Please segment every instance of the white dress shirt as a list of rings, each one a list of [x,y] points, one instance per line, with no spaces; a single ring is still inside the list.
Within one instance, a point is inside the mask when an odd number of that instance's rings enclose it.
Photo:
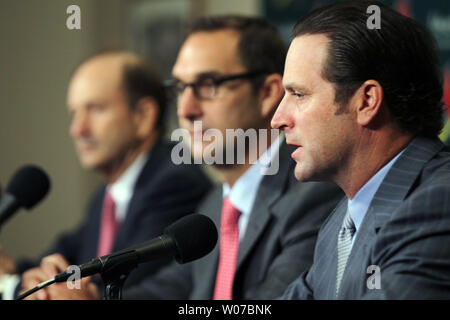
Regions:
[[[144,153],[139,155],[135,160],[126,170],[119,178],[116,182],[107,186],[107,191],[109,191],[114,201],[115,205],[115,209],[116,219],[119,223],[124,220],[127,213],[128,206],[131,199],[133,195],[134,188],[140,174],[149,156],[149,153]]]

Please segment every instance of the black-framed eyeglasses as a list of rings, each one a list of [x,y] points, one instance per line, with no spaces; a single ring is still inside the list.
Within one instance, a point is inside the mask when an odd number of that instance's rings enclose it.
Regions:
[[[192,87],[195,96],[199,99],[205,100],[209,99],[213,99],[217,94],[218,89],[220,86],[222,84],[229,81],[241,79],[248,79],[259,76],[266,73],[265,71],[251,71],[242,73],[222,76],[206,75],[199,77],[199,79],[189,83],[184,83],[177,79],[166,80],[164,83],[165,87],[169,89],[174,91],[175,95],[178,96],[182,94],[187,87]]]

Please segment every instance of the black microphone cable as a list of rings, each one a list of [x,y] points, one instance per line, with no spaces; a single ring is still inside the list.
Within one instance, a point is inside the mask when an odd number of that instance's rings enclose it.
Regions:
[[[55,278],[48,280],[41,283],[32,289],[18,296],[15,300],[21,300],[38,291],[54,283],[55,283]]]

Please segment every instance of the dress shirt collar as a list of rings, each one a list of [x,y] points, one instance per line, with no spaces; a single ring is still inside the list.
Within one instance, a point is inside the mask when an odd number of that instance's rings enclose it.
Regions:
[[[371,202],[374,197],[376,192],[387,174],[389,170],[405,149],[400,152],[384,166],[359,190],[353,199],[348,199],[348,209],[351,217],[355,225],[357,231],[358,231],[369,207]]]
[[[126,215],[129,202],[133,194],[134,188],[140,174],[148,158],[149,153],[141,153],[135,160],[126,170],[119,178],[116,182],[107,186],[107,191],[111,192],[111,195],[114,200],[116,208],[116,219],[120,222],[124,220]]]

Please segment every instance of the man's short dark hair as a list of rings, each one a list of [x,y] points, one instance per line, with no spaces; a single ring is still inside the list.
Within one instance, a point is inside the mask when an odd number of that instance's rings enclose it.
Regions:
[[[149,97],[153,98],[158,105],[158,118],[155,126],[162,132],[164,129],[164,119],[167,106],[167,96],[160,77],[152,65],[145,61],[139,59],[138,61],[124,64],[122,83],[123,81],[124,91],[127,97],[130,108],[134,109],[141,98]]]
[[[337,103],[344,105],[364,81],[371,79],[378,81],[383,88],[385,104],[401,128],[413,134],[436,138],[442,128],[443,106],[442,102],[443,86],[436,46],[433,38],[427,29],[412,19],[404,16],[379,1],[357,1],[351,0],[337,3],[317,9],[298,22],[293,30],[292,38],[309,34],[325,34],[330,40],[328,54],[322,71],[323,77],[335,85]],[[370,5],[377,5],[381,11],[381,29],[368,29],[367,21],[371,14],[366,12]]]
[[[241,62],[249,71],[263,71],[267,74],[277,73],[282,75],[283,74],[287,48],[285,43],[278,32],[276,28],[263,18],[237,15],[219,15],[213,16],[201,17],[193,22],[188,32],[188,36],[196,32],[210,32],[229,29],[237,31],[240,35],[238,46],[238,55]],[[254,91],[255,92],[259,89],[263,82],[264,78],[258,77],[252,82]]]

